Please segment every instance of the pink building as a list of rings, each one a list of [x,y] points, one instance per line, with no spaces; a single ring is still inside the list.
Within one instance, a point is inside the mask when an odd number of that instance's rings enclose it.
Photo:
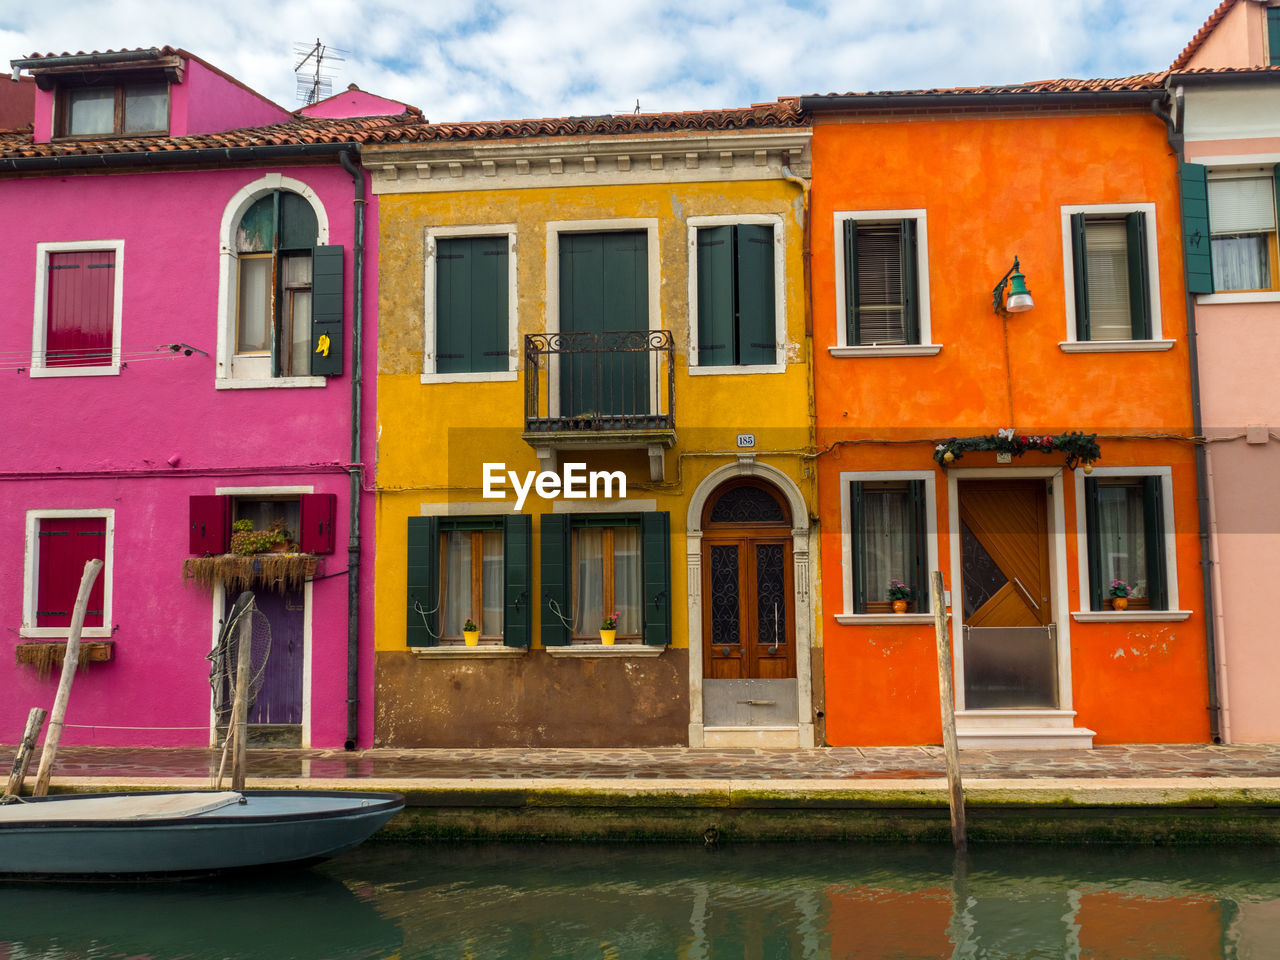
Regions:
[[[87,661],[71,694],[64,744],[207,745],[217,740],[225,692],[210,682],[210,653],[229,605],[247,582],[272,637],[251,719],[258,743],[323,747],[367,745],[372,729],[372,609],[372,519],[367,508],[374,438],[358,431],[374,410],[371,370],[376,326],[376,206],[365,207],[368,179],[358,161],[362,138],[417,111],[353,90],[293,114],[183,50],[162,48],[23,58],[12,66],[36,81],[34,131],[0,134],[0,223],[4,231],[0,398],[8,425],[0,444],[0,620],[6,627],[0,661],[0,742],[17,742],[31,706],[50,706],[73,602],[86,559],[106,561],[84,621]]]
[[[1202,456],[1202,516],[1214,603],[1210,625],[1215,649],[1221,739],[1235,742],[1280,740],[1280,703],[1273,686],[1280,662],[1270,598],[1280,580],[1280,399],[1280,250],[1277,246],[1277,201],[1280,197],[1280,5],[1272,0],[1224,0],[1172,66],[1168,81],[1177,108],[1170,120],[1172,145],[1181,151],[1185,240],[1197,343],[1201,432],[1208,440]]]

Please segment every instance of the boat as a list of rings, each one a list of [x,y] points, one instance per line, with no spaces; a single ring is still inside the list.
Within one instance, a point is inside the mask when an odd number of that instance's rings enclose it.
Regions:
[[[34,797],[0,805],[0,878],[117,878],[195,876],[241,869],[303,864],[331,858],[364,842],[404,806],[403,795],[377,792],[293,790],[181,792],[150,791]]]

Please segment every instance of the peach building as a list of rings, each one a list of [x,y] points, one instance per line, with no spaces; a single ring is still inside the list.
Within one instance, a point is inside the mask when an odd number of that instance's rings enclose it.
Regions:
[[[1194,338],[1198,351],[1198,431],[1207,438],[1203,454],[1205,530],[1211,552],[1213,606],[1209,626],[1217,651],[1216,675],[1221,706],[1220,737],[1231,742],[1280,740],[1280,704],[1274,694],[1274,676],[1280,663],[1267,596],[1280,576],[1280,516],[1276,477],[1280,464],[1280,388],[1275,373],[1280,351],[1280,252],[1277,248],[1277,188],[1280,183],[1280,4],[1250,0],[1225,0],[1172,65],[1166,84],[1174,105],[1170,138],[1182,161],[1189,288],[1194,300]]]

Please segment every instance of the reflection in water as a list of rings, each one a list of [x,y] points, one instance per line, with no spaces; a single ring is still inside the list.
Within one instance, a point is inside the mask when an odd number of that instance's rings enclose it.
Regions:
[[[1239,960],[1280,956],[1280,852],[1259,848],[985,847],[956,862],[947,848],[816,844],[730,846],[712,851],[677,845],[373,844],[308,871],[177,884],[0,885],[0,960],[138,958],[432,958],[684,958],[690,960],[797,958],[1089,958],[1173,958]]]

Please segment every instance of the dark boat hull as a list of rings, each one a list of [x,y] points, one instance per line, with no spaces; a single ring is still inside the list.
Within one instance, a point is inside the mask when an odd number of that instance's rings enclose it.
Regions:
[[[326,859],[359,845],[404,807],[404,798],[398,794],[318,791],[244,791],[244,801],[193,815],[134,819],[76,818],[76,803],[101,798],[156,798],[155,792],[105,795],[62,795],[24,801],[17,813],[0,820],[0,877],[49,878],[197,875],[254,867],[278,866]]]

